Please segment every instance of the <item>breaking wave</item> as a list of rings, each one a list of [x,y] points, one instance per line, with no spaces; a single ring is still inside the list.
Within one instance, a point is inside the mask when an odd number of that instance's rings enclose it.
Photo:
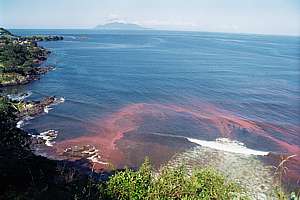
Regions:
[[[54,130],[49,130],[47,131],[39,133],[41,134],[35,135],[30,135],[34,138],[40,140],[42,140],[45,145],[51,147],[52,147],[54,143],[55,145],[55,141],[53,141],[57,138],[58,134],[58,131]]]
[[[212,141],[203,140],[182,136],[174,135],[159,133],[152,133],[150,134],[161,136],[177,138],[182,138],[187,140],[192,143],[205,147],[207,147],[213,149],[227,152],[240,154],[249,155],[265,156],[269,154],[270,153],[266,151],[262,151],[251,149],[246,147],[245,144],[236,140],[231,140],[227,138],[217,138],[216,140]]]
[[[289,139],[298,139],[294,129],[288,129],[272,124],[255,121],[244,118],[208,103],[200,103],[195,107],[170,104],[155,104],[139,103],[126,106],[111,114],[99,119],[94,122],[92,127],[89,127],[90,134],[79,137],[66,140],[57,143],[56,147],[58,152],[70,146],[78,145],[78,146],[90,144],[100,150],[101,157],[105,160],[111,161],[113,164],[118,165],[130,156],[126,155],[129,144],[121,146],[122,142],[129,139],[124,138],[125,135],[132,138],[153,134],[170,137],[181,138],[188,142],[221,151],[246,155],[253,155],[266,156],[269,152],[273,152],[289,154],[299,154],[300,149],[297,145],[283,139],[284,136]],[[159,130],[168,125],[169,122],[172,127],[176,122],[179,127],[184,128],[181,132],[171,132],[174,134],[165,134],[157,133]],[[196,128],[190,133],[186,127],[191,127],[191,123]],[[156,139],[152,139],[153,144],[161,142]],[[298,167],[295,164],[293,171],[297,171]],[[189,122],[186,124],[182,124],[184,120]],[[300,162],[298,158],[294,162],[296,163]],[[143,155],[148,155],[145,151]],[[135,148],[134,145],[130,148]]]
[[[247,148],[243,143],[237,141],[233,141],[227,138],[219,138],[214,141],[210,141],[200,140],[192,138],[187,138],[190,142],[206,147],[227,152],[242,154],[247,155],[254,155],[265,156],[269,154],[269,152],[264,151],[260,151]]]

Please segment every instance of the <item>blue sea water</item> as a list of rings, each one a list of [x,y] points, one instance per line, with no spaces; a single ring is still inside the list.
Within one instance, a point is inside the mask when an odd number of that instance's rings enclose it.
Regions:
[[[107,31],[85,30],[12,30],[14,34],[23,35],[53,34],[65,36],[63,41],[45,42],[39,44],[50,50],[52,53],[45,64],[56,65],[56,70],[48,73],[39,80],[25,86],[17,87],[17,91],[29,91],[33,93],[28,99],[37,99],[49,95],[53,95],[65,98],[65,102],[54,107],[49,113],[31,120],[24,128],[30,130],[34,129],[40,132],[51,129],[59,130],[59,141],[91,134],[90,127],[97,127],[103,118],[129,105],[140,104],[150,104],[189,106],[193,111],[193,106],[197,105],[194,110],[201,109],[201,105],[205,104],[214,105],[238,117],[263,124],[271,124],[277,127],[292,129],[291,138],[281,133],[271,133],[278,139],[300,147],[300,135],[299,131],[300,109],[300,37],[196,32],[148,31]],[[186,134],[190,137],[202,138],[197,131],[198,124],[181,117],[182,112],[178,111],[178,120],[174,110],[172,121],[165,124],[149,119],[154,131],[160,130],[172,134]],[[258,137],[251,137],[240,134],[239,139],[254,148]],[[277,151],[275,147],[262,144],[256,146],[260,150]],[[149,130],[146,125],[141,130]]]

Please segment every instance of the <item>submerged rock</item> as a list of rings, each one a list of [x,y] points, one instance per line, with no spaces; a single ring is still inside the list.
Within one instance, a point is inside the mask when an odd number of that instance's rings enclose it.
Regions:
[[[65,102],[65,99],[61,97],[62,98],[57,98],[54,96],[50,96],[52,97],[45,97],[43,100],[39,101],[15,101],[14,100],[13,105],[17,111],[16,115],[17,115],[18,120],[17,124],[17,128],[21,128],[26,122],[43,113],[48,113],[51,108],[50,106]]]
[[[90,145],[84,145],[82,146],[72,146],[65,149],[61,156],[65,157],[69,159],[85,159],[89,160],[94,163],[103,164],[108,164],[108,163],[101,161],[101,157],[99,153],[99,150],[94,147],[96,146]]]
[[[24,116],[28,116],[32,117],[40,114],[46,111],[49,106],[53,104],[59,103],[62,101],[54,96],[50,96],[52,97],[47,97],[40,101],[29,101],[23,104],[25,105],[21,108],[19,115],[19,118],[26,117]]]
[[[58,133],[58,131],[53,130],[50,130],[43,132],[37,135],[31,135],[33,139],[32,138],[33,144],[34,145],[38,145],[45,144],[47,146],[53,146],[53,139],[54,141],[57,137]]]

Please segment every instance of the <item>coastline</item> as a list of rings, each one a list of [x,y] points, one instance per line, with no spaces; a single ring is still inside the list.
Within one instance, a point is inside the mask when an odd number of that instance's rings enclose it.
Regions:
[[[54,96],[47,96],[42,98],[41,100],[31,101],[25,99],[31,95],[28,91],[18,95],[10,94],[2,94],[1,89],[5,89],[12,86],[16,86],[25,85],[41,78],[41,76],[56,68],[53,66],[41,66],[52,52],[37,44],[41,41],[57,41],[65,39],[61,36],[27,36],[21,37],[13,34],[4,28],[0,28],[0,47],[2,48],[0,54],[1,58],[7,56],[5,61],[1,60],[0,64],[0,96],[1,104],[7,101],[14,109],[15,118],[11,120],[16,124],[16,128],[21,130],[21,127],[28,121],[44,113],[48,113],[52,106],[64,102],[64,98],[58,98]],[[36,151],[37,146],[41,147],[41,145],[52,146],[52,142],[57,136],[57,131],[49,130],[38,134],[34,134],[24,131],[25,134],[31,137],[33,150]],[[18,50],[23,49],[22,53],[25,54],[22,61],[23,65],[10,66],[8,60],[13,60],[14,55],[12,55],[14,51],[20,51]],[[30,50],[33,50],[33,54],[29,59],[27,55]],[[6,54],[5,50],[9,50],[10,54]],[[6,80],[2,77],[11,77]],[[17,60],[16,63],[22,63]],[[26,70],[26,73],[25,73],[21,70]],[[27,66],[23,66],[25,62]],[[17,59],[22,59],[18,57]]]
[[[63,40],[63,36],[37,36],[25,37],[17,36],[2,28],[0,28],[0,45],[1,49],[0,56],[0,88],[11,86],[27,84],[35,80],[41,79],[40,77],[50,71],[56,69],[52,66],[42,66],[42,63],[47,60],[48,57],[51,52],[43,47],[38,45],[38,42],[43,41],[54,41]]]
[[[57,41],[65,39],[61,36],[27,36],[21,37],[13,34],[4,28],[0,28],[0,44],[1,50],[0,75],[0,94],[1,99],[8,97],[8,100],[15,109],[16,118],[15,120],[17,128],[21,128],[22,124],[26,121],[44,113],[48,113],[50,106],[55,104],[62,103],[65,99],[52,96],[45,97],[38,101],[26,101],[25,99],[31,95],[26,92],[22,94],[15,96],[12,94],[6,94],[4,97],[1,93],[1,90],[11,86],[25,85],[41,78],[41,76],[56,68],[53,66],[41,66],[52,52],[37,44],[41,41]],[[43,142],[45,145],[50,144],[49,139],[53,134],[49,132],[51,134],[41,133],[41,135],[33,135],[29,133],[26,134],[31,135],[33,140],[38,140],[32,143],[39,143]]]
[[[45,109],[56,102],[55,97],[47,97],[47,98],[38,102],[23,102],[23,106],[26,108],[22,110],[22,111],[20,115],[21,117],[19,118],[22,118],[30,116],[35,116],[45,112]],[[76,161],[80,162],[80,160],[84,160],[91,161],[94,163],[101,162],[100,157],[98,161],[97,148],[96,150],[94,146],[89,147],[84,146],[83,149],[69,149],[66,153],[67,157],[70,157],[70,155],[76,157],[77,154],[79,154],[79,159]],[[48,146],[51,146],[52,139],[53,141],[57,135],[57,132],[54,130],[50,130],[48,131],[34,136],[34,142],[33,140],[34,145],[36,144],[40,144]],[[28,82],[16,82],[12,84],[18,85],[30,83],[32,81],[37,80],[35,79],[28,79]],[[38,80],[43,73],[39,74],[34,74],[34,75]],[[99,163],[101,166],[101,164],[106,165],[106,163]],[[38,63],[41,64],[44,60],[40,62]],[[36,67],[37,70],[40,65]],[[29,109],[25,109],[29,107],[31,108]],[[18,101],[14,102],[17,103]],[[81,165],[79,166],[82,166],[82,162]],[[46,73],[49,71],[45,72]],[[19,110],[21,109],[16,109]],[[84,156],[87,155],[89,156]]]
[[[107,179],[109,174],[104,173],[90,177],[90,166],[81,164],[88,161],[78,161],[60,160],[52,159],[39,152],[39,149],[46,149],[51,147],[58,133],[54,130],[49,130],[38,134],[24,131],[21,127],[24,122],[40,115],[48,112],[51,106],[64,102],[64,98],[58,98],[54,96],[49,96],[37,101],[27,101],[26,98],[31,95],[28,91],[20,95],[8,94],[2,94],[2,89],[12,86],[17,86],[31,83],[33,81],[40,79],[42,75],[54,69],[54,67],[50,66],[43,67],[42,64],[48,57],[50,51],[38,45],[37,42],[42,41],[53,41],[62,40],[64,37],[57,36],[19,37],[12,34],[1,27],[0,32],[1,63],[0,61],[0,123],[0,156],[1,160],[0,165],[1,176],[0,189],[0,199],[48,199],[50,196],[59,199],[72,199],[79,195],[86,195],[77,189],[77,184],[87,185],[92,182],[96,187],[95,179],[100,180]],[[72,172],[72,179],[68,178]],[[28,51],[33,49],[33,53]]]

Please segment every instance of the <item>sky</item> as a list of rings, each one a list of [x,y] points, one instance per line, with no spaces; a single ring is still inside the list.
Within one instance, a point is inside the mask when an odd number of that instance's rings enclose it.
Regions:
[[[219,32],[248,33],[286,35],[300,35],[300,0],[0,0],[0,26],[8,28],[92,28],[99,24],[117,21],[120,22],[135,23],[147,27],[157,29]]]

